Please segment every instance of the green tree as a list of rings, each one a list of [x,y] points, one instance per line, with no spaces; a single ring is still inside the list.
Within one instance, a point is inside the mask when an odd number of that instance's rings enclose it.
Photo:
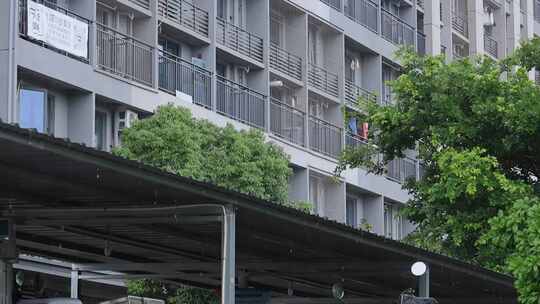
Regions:
[[[403,214],[419,226],[407,240],[416,245],[500,271],[511,273],[515,277],[521,303],[536,304],[540,299],[540,200],[537,186],[540,175],[540,90],[528,77],[528,71],[540,65],[540,39],[533,39],[507,59],[499,62],[483,57],[446,62],[442,56],[420,57],[409,51],[401,51],[402,75],[390,84],[396,101],[394,105],[380,106],[359,100],[359,105],[365,109],[364,119],[371,125],[370,146],[357,149],[346,149],[336,170],[337,175],[348,167],[364,166],[374,173],[382,174],[388,161],[403,156],[406,151],[416,150],[425,170],[420,182],[409,180],[405,185],[412,197]],[[382,159],[373,156],[383,154]]]
[[[288,178],[292,172],[287,155],[277,146],[265,142],[263,133],[257,130],[238,131],[231,125],[221,128],[207,121],[193,118],[189,110],[170,105],[160,107],[152,117],[139,121],[132,127],[123,131],[122,138],[122,146],[114,150],[115,154],[151,165],[173,173],[212,183],[230,189],[253,195],[260,198],[284,204],[287,200],[288,186]]]
[[[169,105],[160,107],[152,117],[136,122],[133,127],[122,131],[122,146],[112,151],[117,155],[142,162],[176,174],[207,182],[299,209],[309,211],[304,202],[287,202],[288,179],[292,171],[289,166],[288,158],[281,149],[272,144],[266,143],[262,132],[256,130],[236,131],[231,124],[221,128],[207,121],[193,118],[189,110]],[[190,287],[174,288],[155,280],[133,280],[128,282],[128,292],[132,295],[144,296],[163,299],[172,304],[177,303],[208,304],[218,303],[218,297],[209,290]]]

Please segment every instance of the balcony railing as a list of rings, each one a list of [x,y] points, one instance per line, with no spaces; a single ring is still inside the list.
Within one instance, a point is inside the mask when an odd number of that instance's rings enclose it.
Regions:
[[[534,0],[534,19],[538,22],[540,22],[540,0]]]
[[[216,35],[218,43],[262,63],[263,61],[263,39],[239,27],[229,23],[220,18],[216,18]]]
[[[208,37],[209,29],[209,19],[208,12],[184,0],[159,0],[158,12],[160,17],[167,19],[181,26],[185,27],[206,37]]]
[[[162,51],[159,56],[159,88],[164,91],[174,95],[178,91],[193,97],[192,98],[194,103],[211,109],[211,94],[212,80],[211,82],[212,73],[205,69],[195,65],[176,56]]]
[[[224,115],[254,127],[264,129],[265,127],[265,120],[266,112],[265,110],[266,96],[225,78],[218,76],[216,78],[216,108],[217,112]]]
[[[486,53],[496,58],[497,58],[498,50],[498,44],[496,40],[492,37],[486,34],[484,34],[484,46]]]
[[[345,143],[347,148],[351,148],[355,149],[360,147],[363,146],[367,145],[367,143],[364,139],[360,138],[356,135],[349,133],[348,132],[345,136]]]
[[[285,139],[293,143],[301,146],[305,146],[305,120],[306,116],[305,112],[301,111],[276,99],[272,98],[270,105],[270,131],[275,135]]]
[[[415,32],[414,28],[406,23],[398,17],[387,11],[383,9],[381,12],[381,27],[382,37],[395,44],[404,45],[413,45],[414,47]]]
[[[269,58],[271,67],[281,72],[298,80],[302,81],[302,59],[299,57],[290,53],[276,45],[273,42],[270,46],[270,51]]]
[[[319,0],[322,2],[335,9],[339,11],[341,11],[341,0]]]
[[[346,79],[345,84],[345,99],[346,103],[352,106],[356,107],[358,102],[359,98],[361,98],[367,101],[375,102],[378,100],[377,99],[376,95],[369,91],[356,85],[352,82]]]
[[[43,41],[34,39],[28,35],[28,16],[27,12],[28,4],[27,4],[29,0],[19,0],[19,35],[26,40],[30,41],[43,47],[64,55],[86,63],[90,62],[89,61],[89,56],[84,57],[80,57],[61,49],[51,45]],[[39,1],[34,1],[60,13],[73,18],[88,25],[89,29],[92,22],[90,20],[80,16],[73,12],[59,6],[55,2],[48,0],[37,0]],[[87,37],[86,46],[89,51],[89,42]]]
[[[452,17],[452,25],[454,30],[455,30],[465,37],[468,37],[468,22],[466,18],[466,16],[461,15],[454,11]]]
[[[421,33],[422,32],[417,32],[417,53],[420,55],[425,55],[426,53],[426,38],[425,34]]]
[[[101,24],[97,24],[97,33],[96,42],[98,59],[97,64],[100,69],[152,87],[154,78],[153,67],[153,56],[154,48],[150,45],[140,41],[133,37],[121,33],[115,30]]]
[[[417,0],[417,6],[421,8],[422,9],[426,8],[425,7],[424,2],[424,0]]]
[[[342,148],[342,129],[330,123],[310,115],[309,120],[309,135],[310,149],[325,155],[336,158],[340,155]]]
[[[536,85],[539,85],[540,87],[540,71],[538,70],[536,70],[535,73],[535,81]]]
[[[345,3],[345,15],[354,21],[360,24],[365,26],[369,29],[375,32],[378,32],[378,5],[370,0],[347,0]]]
[[[140,6],[146,9],[150,9],[150,0],[129,0],[129,2],[133,3]]]
[[[417,180],[417,170],[419,169],[417,165],[417,161],[413,159],[409,158],[400,158],[390,161],[387,165],[387,177],[394,180],[399,182],[403,182],[409,179]]]
[[[308,74],[308,84],[314,87],[335,97],[338,97],[339,93],[339,88],[338,75],[332,73],[324,69],[313,64],[310,64]]]

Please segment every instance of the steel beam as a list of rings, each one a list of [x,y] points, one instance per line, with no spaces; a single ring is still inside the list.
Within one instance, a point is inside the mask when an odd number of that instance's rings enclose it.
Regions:
[[[430,271],[429,266],[428,266],[425,273],[424,274],[418,278],[418,293],[419,297],[423,297],[427,298],[430,297]]]
[[[12,304],[13,284],[13,277],[12,266],[11,262],[4,260],[0,260],[0,304]]]
[[[235,211],[232,206],[224,207],[222,249],[223,249],[222,258],[222,295],[221,304],[235,304],[235,274],[236,270],[235,261],[235,251],[236,247],[235,236],[236,232]]]

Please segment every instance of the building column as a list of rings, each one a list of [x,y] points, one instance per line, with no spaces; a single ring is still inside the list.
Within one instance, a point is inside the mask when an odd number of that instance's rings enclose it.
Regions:
[[[432,0],[430,1],[425,1],[425,12],[424,27],[424,31],[426,35],[426,53],[434,55],[439,55],[441,52],[441,29],[440,6],[440,0]]]
[[[78,299],[79,297],[79,272],[75,264],[73,264],[70,278],[71,284],[70,297],[73,299]]]
[[[235,212],[232,206],[228,206],[224,208],[223,223],[222,250],[222,295],[221,304],[235,304],[235,278],[236,274],[235,255],[235,232],[236,228],[235,221]]]
[[[4,76],[0,78],[0,119],[4,122],[14,122],[14,105],[16,98],[17,75],[15,51],[16,44],[16,40],[18,36],[18,14],[17,9],[18,5],[18,1],[0,1],[0,69]]]
[[[470,54],[473,55],[484,54],[484,25],[483,23],[485,19],[484,15],[485,15],[484,11],[483,0],[468,0],[468,18],[469,30],[470,50]]]

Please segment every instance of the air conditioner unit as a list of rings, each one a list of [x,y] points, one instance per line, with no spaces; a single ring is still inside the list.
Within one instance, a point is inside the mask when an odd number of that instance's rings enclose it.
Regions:
[[[134,122],[138,120],[138,114],[132,110],[125,109],[115,112],[114,122],[115,120],[114,131],[114,137],[115,143],[118,147],[121,143],[121,134],[124,129],[129,128],[133,126]]]

